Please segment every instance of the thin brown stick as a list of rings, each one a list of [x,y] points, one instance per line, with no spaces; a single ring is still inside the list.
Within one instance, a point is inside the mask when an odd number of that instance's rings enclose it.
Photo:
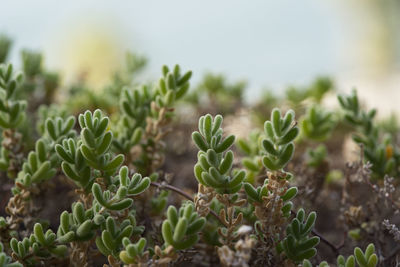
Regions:
[[[179,194],[189,200],[194,201],[192,197],[188,194],[180,189],[171,185],[166,184],[162,184],[154,182],[151,182],[151,186],[160,188],[161,189],[167,189],[171,191],[173,191]],[[224,225],[224,223],[221,219],[214,211],[210,209],[210,213],[222,224]]]
[[[336,257],[340,254],[339,251],[339,249],[343,247],[344,244],[340,244],[339,246],[336,246],[333,244],[318,232],[317,231],[313,229],[312,232],[314,235],[319,237],[321,241],[325,243],[326,245],[330,247],[333,252],[334,252]]]

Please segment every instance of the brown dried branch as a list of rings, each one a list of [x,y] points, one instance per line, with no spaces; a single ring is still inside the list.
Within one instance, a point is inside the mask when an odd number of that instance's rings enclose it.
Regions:
[[[193,201],[194,200],[190,195],[178,188],[171,185],[166,184],[162,184],[154,182],[151,182],[151,186],[160,188],[161,189],[165,189],[176,192],[177,193],[189,200]],[[222,225],[224,225],[223,221],[220,218],[213,210],[210,210],[210,214],[214,216]]]

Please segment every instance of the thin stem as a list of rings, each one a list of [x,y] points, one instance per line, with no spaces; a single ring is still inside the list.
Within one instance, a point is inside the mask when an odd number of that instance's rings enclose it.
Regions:
[[[151,182],[151,186],[160,188],[161,189],[167,189],[171,191],[173,191],[179,194],[189,200],[194,201],[192,197],[188,194],[180,189],[171,185],[166,184],[162,184],[154,182]],[[221,219],[214,211],[210,209],[210,213],[223,225],[224,225],[223,221]]]
[[[229,198],[228,199],[228,204],[226,208],[226,212],[228,216],[228,224],[226,227],[227,231],[226,240],[226,245],[231,246],[232,238],[233,240],[232,234],[234,230],[233,224],[234,216],[234,208]]]
[[[340,248],[343,247],[343,244],[336,246],[329,241],[323,236],[320,233],[313,229],[312,232],[314,235],[319,237],[321,241],[325,243],[325,244],[331,248],[331,249],[335,254],[335,256],[338,256],[340,254],[339,251]]]

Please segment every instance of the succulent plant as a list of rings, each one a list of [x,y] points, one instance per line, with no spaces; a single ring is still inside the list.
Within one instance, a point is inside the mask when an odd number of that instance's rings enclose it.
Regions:
[[[302,134],[306,137],[312,140],[317,141],[323,141],[329,138],[333,130],[336,125],[335,119],[332,117],[334,116],[333,112],[328,112],[324,110],[320,107],[314,105],[310,108],[308,110],[301,123]]]
[[[399,159],[400,155],[389,133],[384,133],[378,128],[374,122],[374,118],[377,112],[374,108],[368,111],[362,109],[358,98],[357,93],[354,89],[351,94],[347,96],[345,95],[338,95],[338,99],[341,106],[345,112],[344,117],[347,123],[348,123],[356,129],[356,133],[353,135],[353,139],[357,144],[362,145],[365,158],[368,161],[372,164],[371,170],[374,172],[375,176],[382,179],[385,174],[393,175],[398,173]]]
[[[398,126],[393,119],[382,124],[375,117],[376,111],[363,109],[355,92],[348,96],[342,95],[338,97],[342,110],[329,111],[320,104],[325,95],[333,90],[335,84],[328,78],[319,78],[306,88],[290,87],[284,100],[271,91],[255,105],[242,101],[246,82],[229,83],[223,75],[208,74],[188,97],[192,72],[182,70],[178,64],[173,67],[162,66],[159,81],[142,83],[136,76],[146,66],[147,58],[128,52],[126,65],[114,73],[100,93],[91,89],[84,79],[63,85],[63,97],[55,98],[60,86],[61,74],[47,69],[40,51],[26,50],[22,52],[22,74],[16,71],[12,64],[3,64],[9,55],[12,41],[0,35],[0,185],[0,203],[4,204],[0,214],[0,267],[35,266],[92,266],[102,264],[113,266],[174,266],[178,264],[197,264],[205,259],[205,264],[233,266],[313,266],[328,267],[334,260],[339,267],[376,267],[384,257],[383,265],[395,262],[392,251],[387,249],[398,242],[399,230],[385,220],[399,211],[396,177],[399,173]],[[326,205],[322,218],[344,217],[342,230],[349,229],[341,246],[332,243],[315,229],[316,212],[306,213],[304,207],[321,209],[322,204]],[[333,132],[337,124],[342,127],[341,116],[353,127],[353,140],[363,148],[365,160],[345,165],[344,159],[338,153],[331,162],[328,152],[343,153],[342,143],[351,129],[345,127]],[[248,136],[230,127],[225,134],[222,125],[224,120],[220,113],[235,122],[243,107],[250,113]],[[321,174],[327,175],[331,163],[346,179],[325,185],[318,180]],[[349,236],[361,244],[369,244],[364,251],[356,246],[353,255],[342,256],[339,252],[349,251]],[[198,129],[192,133],[193,146],[184,137],[196,124],[188,112],[198,112]],[[336,211],[330,204],[333,190],[341,199]],[[321,240],[333,253],[326,253],[326,248],[316,251]],[[375,251],[372,240],[380,240],[379,250]],[[197,162],[192,162],[193,148],[197,150]],[[188,161],[194,176],[186,173]],[[294,109],[300,120],[297,126]]]
[[[12,238],[10,242],[10,247],[12,251],[14,256],[17,260],[25,265],[34,266],[39,263],[38,258],[43,257],[63,257],[67,252],[67,247],[64,245],[58,245],[56,241],[56,234],[49,229],[44,233],[42,225],[37,222],[34,227],[33,232],[29,237],[25,237],[22,241]]]
[[[166,246],[171,245],[176,249],[181,250],[189,248],[193,246],[199,239],[198,234],[204,226],[206,221],[204,217],[199,217],[197,213],[194,209],[194,205],[191,203],[187,203],[182,205],[179,211],[173,206],[170,206],[167,211],[167,219],[163,222],[162,227],[162,235],[165,241]]]
[[[299,130],[294,121],[295,114],[293,110],[289,110],[284,116],[281,115],[281,111],[278,109],[274,109],[271,113],[271,117],[270,121],[266,121],[264,125],[264,130],[266,138],[262,140],[262,145],[266,153],[267,154],[263,156],[262,161],[264,165],[268,169],[272,171],[279,171],[283,169],[288,163],[292,157],[294,152],[294,147],[293,140],[297,137]]]
[[[12,64],[1,64],[0,67],[0,127],[3,129],[14,129],[20,125],[23,121],[25,117],[26,101],[22,100],[15,99],[16,92],[20,89],[21,84],[23,80],[23,75],[20,73],[14,73]]]
[[[320,238],[316,236],[311,237],[309,236],[314,226],[316,218],[316,212],[311,212],[306,219],[304,209],[299,209],[296,216],[286,228],[286,237],[279,244],[277,248],[279,252],[284,252],[287,257],[297,263],[301,262],[305,259],[309,259],[315,256],[317,252],[315,247],[320,243]]]
[[[217,115],[214,119],[209,114],[205,116],[202,116],[199,121],[199,131],[193,132],[192,137],[196,145],[200,150],[198,154],[198,162],[195,166],[195,175],[200,184],[214,188],[218,193],[225,194],[232,194],[237,192],[241,189],[245,174],[243,170],[231,172],[233,161],[233,152],[229,149],[233,144],[236,138],[232,135],[225,138],[222,137],[223,132],[221,125],[223,120],[222,116]]]

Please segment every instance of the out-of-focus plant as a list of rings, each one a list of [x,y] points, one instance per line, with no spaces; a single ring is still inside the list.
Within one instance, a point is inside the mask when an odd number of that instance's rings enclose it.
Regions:
[[[30,79],[42,72],[42,63],[43,57],[41,53],[39,52],[28,50],[23,50],[21,53],[22,60],[23,70],[28,80],[29,79]]]
[[[336,265],[338,267],[353,267],[357,266],[362,267],[376,267],[378,264],[378,258],[376,254],[375,253],[375,247],[372,243],[367,246],[365,253],[358,247],[357,246],[354,250],[354,255],[350,255],[347,259],[342,255],[338,255]],[[303,267],[311,267],[313,266],[309,260],[305,258],[302,264]],[[318,265],[318,267],[328,267],[330,266],[325,260]]]
[[[233,83],[229,83],[226,77],[220,74],[216,75],[211,73],[207,73],[203,78],[199,85],[190,93],[186,99],[189,103],[197,105],[201,109],[205,102],[214,109],[212,113],[222,114],[226,115],[232,113],[239,107],[243,105],[243,94],[247,84],[245,81],[240,81]]]
[[[38,116],[36,124],[36,129],[39,134],[42,135],[45,133],[45,124],[47,119],[49,118],[54,119],[58,117],[59,117],[65,120],[66,119],[71,115],[67,110],[66,107],[57,105],[53,104],[48,106],[46,105],[41,105],[38,110]]]
[[[307,112],[301,121],[301,125],[302,133],[305,137],[314,141],[323,141],[329,138],[336,124],[334,117],[333,112],[329,112],[325,111],[320,107],[316,106],[312,106]]]
[[[127,52],[125,60],[125,68],[121,71],[117,71],[114,75],[113,83],[108,87],[114,95],[118,97],[121,92],[121,90],[124,86],[128,86],[135,82],[138,74],[144,70],[148,63],[148,59],[144,56],[131,52]]]
[[[311,149],[307,150],[308,159],[307,161],[307,165],[314,168],[317,168],[326,160],[327,156],[327,151],[325,146],[324,145],[320,145],[315,148],[316,149]]]
[[[3,138],[1,146],[0,169],[7,172],[10,178],[15,178],[21,164],[23,158],[21,141],[22,135],[18,132],[18,128],[23,122],[26,116],[25,110],[27,105],[25,100],[22,100],[16,97],[17,91],[20,90],[23,79],[23,74],[13,71],[13,64],[0,64],[0,127],[2,130],[2,136]]]
[[[318,185],[323,185],[324,179],[329,172],[329,164],[326,145],[322,143],[330,139],[337,123],[334,112],[324,110],[321,106],[313,105],[306,112],[301,121],[301,138],[305,141],[310,141],[314,143],[321,143],[316,147],[308,147],[306,151],[307,155],[307,159],[306,164],[314,169],[312,176],[314,177],[316,190],[315,196],[317,196],[319,191]]]
[[[0,120],[0,126],[4,129],[14,129],[18,127],[23,121],[25,115],[24,111],[26,106],[26,101],[22,100],[15,99],[15,95],[18,90],[20,85],[23,80],[23,75],[19,73],[14,73],[12,64],[2,64],[0,67],[0,84],[1,94],[0,109],[1,113]]]
[[[283,101],[279,97],[274,94],[271,89],[264,89],[261,95],[252,106],[251,114],[258,126],[259,125],[263,125],[263,124],[269,117],[269,115],[274,107],[278,106]]]
[[[7,59],[11,48],[12,42],[12,40],[7,36],[3,34],[1,34],[0,37],[0,64],[3,63],[5,63]]]
[[[4,246],[0,241],[0,267],[22,267],[23,265],[19,263],[15,262],[12,262],[12,258],[5,253],[4,250]]]
[[[116,150],[126,155],[126,160],[127,164],[133,164],[142,173],[151,174],[161,166],[164,160],[162,152],[165,145],[162,140],[170,131],[166,127],[170,122],[174,114],[173,109],[175,102],[181,99],[187,92],[190,85],[189,81],[192,75],[191,71],[182,74],[179,65],[176,65],[172,71],[165,65],[162,70],[163,75],[158,84],[153,89],[146,86],[132,90],[127,88],[123,90],[120,100],[120,110],[123,115],[116,127],[118,134],[114,142],[114,146]]]
[[[357,144],[362,145],[365,158],[365,160],[369,161],[372,165],[371,169],[374,173],[374,177],[382,179],[385,174],[392,175],[398,174],[400,155],[397,147],[393,142],[390,134],[381,130],[374,122],[374,118],[376,114],[376,110],[372,109],[368,111],[364,110],[360,105],[357,93],[354,89],[351,94],[347,96],[345,95],[339,95],[338,98],[340,105],[345,112],[344,117],[349,124],[355,128],[356,132],[353,136],[353,139]]]
[[[240,150],[245,156],[242,160],[242,164],[246,169],[246,181],[250,182],[250,183],[254,184],[261,175],[262,179],[264,168],[265,168],[262,163],[262,155],[261,151],[262,149],[259,144],[262,142],[263,137],[260,131],[254,129],[249,135],[248,139],[241,138],[237,140],[237,145]]]
[[[21,51],[22,70],[25,77],[24,81],[22,85],[22,89],[18,92],[17,97],[22,98],[29,99],[28,106],[29,113],[28,114],[29,118],[33,118],[32,113],[42,104],[48,105],[54,102],[55,98],[56,92],[60,84],[60,77],[59,73],[47,70],[44,65],[43,54],[39,51],[25,49]],[[28,136],[33,133],[28,126],[26,130]]]
[[[304,100],[309,99],[314,102],[318,104],[322,101],[326,94],[334,90],[334,86],[333,82],[330,78],[326,77],[319,77],[313,81],[311,85],[305,88],[296,87],[292,86],[287,89],[286,92],[285,98],[296,111]]]

